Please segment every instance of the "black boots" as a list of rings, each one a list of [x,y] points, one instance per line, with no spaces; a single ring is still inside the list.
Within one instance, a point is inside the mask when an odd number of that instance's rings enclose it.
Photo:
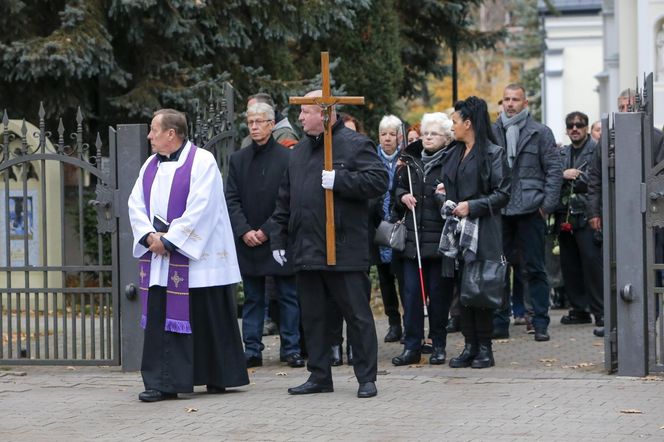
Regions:
[[[457,368],[470,367],[472,363],[478,352],[478,347],[475,341],[466,340],[464,348],[460,355],[450,360],[449,365],[452,368]]]
[[[400,340],[403,334],[401,325],[390,325],[387,333],[384,338],[384,342],[396,342]]]
[[[490,339],[486,340],[483,339],[479,341],[479,345],[478,352],[471,364],[471,368],[487,368],[495,365],[495,363],[492,351],[492,344]]]
[[[421,352],[417,350],[406,350],[405,348],[401,355],[393,358],[392,361],[393,365],[398,366],[413,364],[419,364],[421,357]]]
[[[473,340],[466,339],[464,349],[460,355],[450,360],[449,366],[453,368],[461,368],[465,367],[480,368],[487,368],[495,365],[492,349],[491,339],[479,339],[479,345]]]
[[[429,359],[429,363],[432,365],[441,365],[445,363],[446,359],[446,355],[445,346],[434,346],[433,351]]]

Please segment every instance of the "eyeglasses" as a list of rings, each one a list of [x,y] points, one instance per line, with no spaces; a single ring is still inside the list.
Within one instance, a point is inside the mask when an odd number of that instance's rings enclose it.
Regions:
[[[423,132],[422,135],[424,137],[434,137],[443,136],[444,134],[437,132]]]
[[[568,123],[566,124],[566,128],[569,130],[573,128],[579,129],[587,127],[587,124],[580,122],[577,122],[573,123]]]
[[[273,120],[257,119],[255,120],[249,120],[247,121],[247,125],[250,127],[254,125],[262,125]]]

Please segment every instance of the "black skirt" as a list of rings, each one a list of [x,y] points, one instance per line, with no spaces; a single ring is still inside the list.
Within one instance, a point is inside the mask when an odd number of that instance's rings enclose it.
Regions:
[[[148,312],[147,323],[144,335],[144,344],[141,371],[146,389],[152,389],[172,393],[185,393],[192,392],[195,385],[211,385],[219,387],[235,387],[245,385],[249,383],[241,337],[238,325],[236,303],[231,285],[190,289],[189,299],[192,334],[182,334],[164,331],[166,307],[166,288],[158,286],[150,287],[148,298]]]

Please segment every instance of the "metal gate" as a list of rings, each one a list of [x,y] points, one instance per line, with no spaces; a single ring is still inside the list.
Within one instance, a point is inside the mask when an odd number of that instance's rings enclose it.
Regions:
[[[225,183],[228,173],[230,155],[234,152],[236,144],[235,140],[237,132],[234,128],[234,91],[230,83],[226,82],[223,87],[223,97],[215,99],[211,93],[207,106],[197,108],[190,124],[190,138],[193,143],[213,153],[219,166]]]
[[[25,120],[11,120],[5,111],[3,115],[0,138],[0,329],[2,337],[0,348],[0,364],[32,364],[105,365],[119,364],[119,325],[117,257],[116,150],[113,136],[106,150],[98,133],[94,144],[84,142],[84,121],[79,108],[75,123],[75,130],[68,132],[61,118],[55,132],[47,130],[44,109],[41,105],[38,115],[38,128]]]
[[[604,244],[605,330],[605,358],[607,371],[617,371],[619,375],[641,376],[664,371],[664,325],[660,317],[663,301],[662,273],[664,269],[664,160],[664,152],[660,152],[659,139],[662,133],[653,128],[653,79],[651,74],[645,79],[643,91],[636,90],[632,112],[615,114],[611,121],[606,115],[603,120],[602,151]]]

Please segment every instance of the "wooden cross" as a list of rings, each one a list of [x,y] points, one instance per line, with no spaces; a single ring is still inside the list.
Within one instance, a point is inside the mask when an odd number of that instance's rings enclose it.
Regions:
[[[306,105],[317,105],[321,107],[323,111],[324,125],[324,168],[327,172],[333,170],[331,119],[333,107],[338,104],[360,105],[364,105],[364,97],[358,96],[350,96],[340,97],[332,96],[330,88],[329,61],[329,52],[321,52],[322,92],[322,97],[289,97],[289,104]],[[336,264],[335,232],[333,192],[331,189],[325,189],[326,216],[326,242],[327,264],[332,266]]]

